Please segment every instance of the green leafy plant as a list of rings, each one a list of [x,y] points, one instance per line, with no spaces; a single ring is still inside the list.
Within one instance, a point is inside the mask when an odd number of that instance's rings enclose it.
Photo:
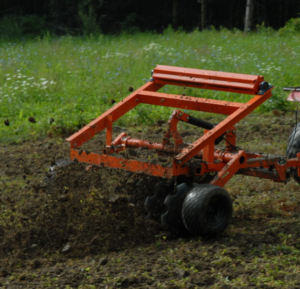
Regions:
[[[79,4],[78,15],[80,22],[82,26],[82,31],[84,35],[99,35],[100,33],[100,29],[99,25],[97,21],[97,16],[91,1],[86,0],[88,1],[84,1]]]
[[[279,30],[278,33],[279,35],[284,36],[289,36],[294,35],[300,33],[300,18],[290,18],[292,19],[288,20],[284,27]]]
[[[42,35],[48,30],[45,19],[44,17],[39,16],[32,14],[34,15],[16,16],[18,15],[12,16],[5,16],[0,20],[0,24],[1,36],[8,39],[18,39],[26,35],[27,38],[34,37],[38,35]]]

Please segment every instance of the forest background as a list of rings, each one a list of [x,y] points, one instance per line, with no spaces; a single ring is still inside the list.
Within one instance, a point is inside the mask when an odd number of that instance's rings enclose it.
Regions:
[[[55,0],[44,1],[34,0],[2,0],[0,4],[0,26],[1,36],[12,37],[20,37],[26,35],[39,35],[48,32],[58,35],[72,34],[71,35],[100,33],[107,34],[114,34],[126,31],[130,33],[148,31],[160,33],[170,25],[175,29],[187,31],[217,28],[238,29],[243,30],[245,26],[247,7],[249,7],[249,21],[247,29],[255,30],[256,26],[263,24],[274,29],[278,29],[284,26],[289,19],[298,17],[300,10],[300,1],[294,0],[205,0],[166,0],[162,1],[158,0],[147,1],[133,0]]]

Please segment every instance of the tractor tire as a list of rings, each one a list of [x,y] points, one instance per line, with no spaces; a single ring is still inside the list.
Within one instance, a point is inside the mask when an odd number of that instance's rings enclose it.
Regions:
[[[185,198],[182,208],[182,217],[184,225],[190,233],[196,236],[213,236],[222,233],[227,227],[231,219],[233,210],[232,205],[232,201],[226,190],[221,187],[209,184],[202,184],[191,189]]]
[[[300,152],[300,121],[294,128],[288,140],[286,155],[288,159],[297,157],[297,153]],[[298,169],[290,167],[290,172],[296,182],[300,184],[300,178],[298,175],[297,170]]]
[[[173,237],[186,236],[188,232],[184,225],[181,214],[182,208],[183,203],[186,196],[191,189],[197,187],[199,184],[194,183],[190,186],[186,183],[182,183],[176,187],[174,195],[169,194],[165,199],[164,203],[167,208],[167,212],[161,215],[161,222],[163,226],[168,228]]]

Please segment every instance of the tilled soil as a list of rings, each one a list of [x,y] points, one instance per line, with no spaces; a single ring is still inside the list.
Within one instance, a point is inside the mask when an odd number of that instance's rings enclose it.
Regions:
[[[154,185],[161,181],[160,178],[100,167],[93,167],[78,163],[68,163],[69,146],[62,138],[48,138],[38,141],[0,145],[0,203],[1,209],[0,232],[0,288],[201,288],[300,288],[299,242],[300,238],[298,185],[292,180],[286,185],[264,180],[237,175],[225,186],[234,201],[234,212],[231,224],[223,234],[210,239],[200,238],[176,238],[160,225],[159,217],[149,218],[143,203],[147,196],[153,195]],[[277,112],[268,116],[250,116],[237,125],[239,147],[247,150],[275,154],[285,154],[288,137],[295,122],[293,115],[281,115]],[[142,139],[160,140],[167,127],[163,123],[142,129],[132,128],[128,133]],[[128,151],[124,157],[141,157],[150,161],[168,163],[168,159],[150,152],[137,152]],[[196,128],[183,130],[184,141],[190,142],[203,131]],[[92,140],[86,149],[97,151],[103,143],[100,136]],[[115,134],[119,134],[122,129],[117,127]]]

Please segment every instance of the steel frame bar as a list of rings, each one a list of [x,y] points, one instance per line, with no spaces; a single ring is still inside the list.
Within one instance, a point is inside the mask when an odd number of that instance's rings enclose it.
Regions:
[[[288,167],[300,167],[300,155],[293,159],[288,160],[283,157],[272,157],[260,154],[248,153],[242,150],[237,151],[235,147],[236,139],[234,125],[246,116],[271,96],[272,86],[263,93],[260,89],[260,85],[264,80],[262,76],[247,75],[158,65],[153,72],[153,79],[134,92],[73,135],[68,138],[71,148],[71,159],[101,166],[115,168],[167,178],[180,175],[200,175],[210,172],[217,172],[216,176],[211,183],[223,187],[235,173],[266,178],[284,182],[288,179]],[[226,115],[226,118],[210,130],[206,130],[203,136],[191,144],[184,144],[180,135],[177,131],[177,121],[189,121],[189,115],[180,111],[174,111],[168,123],[169,127],[161,144],[148,141],[134,139],[122,133],[112,141],[113,122],[138,105],[143,104],[157,105],[190,110],[216,113]],[[175,95],[158,92],[157,91],[167,84],[233,92],[254,95],[247,103],[239,103],[179,95]],[[110,154],[121,151],[127,148],[139,148],[151,149],[168,154],[173,158],[172,166],[164,166],[131,159],[121,158]],[[78,147],[106,128],[106,146],[101,154],[85,152]],[[232,146],[222,151],[215,149],[215,140],[224,134],[226,145]],[[186,163],[194,157],[201,159],[198,167],[191,167]],[[170,145],[169,137],[174,137],[175,146]]]
[[[262,95],[257,95],[252,99],[245,104],[240,106],[237,110],[226,118],[212,129],[209,131],[187,148],[185,148],[174,158],[176,163],[181,164],[181,165],[185,163],[194,156],[201,150],[209,145],[213,146],[212,142],[242,119],[270,97],[272,88]],[[212,150],[211,154],[214,152]]]
[[[71,148],[77,148],[81,146],[81,145],[89,140],[94,136],[99,133],[103,130],[108,126],[107,122],[108,116],[111,120],[111,122],[114,122],[130,110],[134,108],[138,103],[136,99],[137,94],[141,91],[156,91],[160,89],[163,85],[158,84],[153,82],[148,82],[136,91],[125,98],[120,102],[97,118],[93,121],[84,127],[76,133],[66,139],[70,144]]]
[[[296,158],[287,160],[282,156],[272,157],[255,154],[256,158],[253,158],[254,153],[248,153],[244,151],[240,151],[236,153],[224,152],[217,150],[214,153],[214,159],[219,161],[212,166],[206,163],[200,162],[198,167],[193,171],[189,166],[182,166],[170,167],[133,160],[129,160],[125,158],[116,157],[105,154],[90,153],[76,149],[71,149],[71,159],[100,166],[111,167],[139,173],[142,172],[148,174],[165,178],[169,178],[182,174],[190,176],[195,175],[202,175],[211,172],[218,172],[217,177],[210,183],[220,186],[224,186],[234,174],[241,174],[255,177],[272,179],[277,182],[283,182],[288,179],[287,170],[290,167],[300,167],[300,159]],[[169,147],[164,147],[159,143],[155,143],[131,138],[123,135],[123,138],[119,140],[124,146],[124,148],[136,148],[140,147],[144,149],[151,149],[171,154],[176,154],[175,150]],[[197,153],[197,158],[201,159],[203,156],[203,152]],[[285,161],[280,165],[280,160]]]
[[[241,103],[217,100],[195,97],[162,93],[157,92],[141,91],[137,96],[139,97],[139,101],[144,104],[147,104],[163,106],[192,110],[197,111],[216,113],[225,115],[229,115],[241,107]]]
[[[209,183],[212,184],[223,187],[230,179],[239,169],[242,162],[241,160],[244,160],[246,156],[246,153],[243,151],[239,151],[221,170],[217,172],[217,174],[214,179]]]
[[[261,76],[259,76],[242,74],[204,70],[187,68],[175,67],[163,65],[158,65],[153,71],[153,77],[157,83],[183,86],[200,88],[213,90],[226,91],[238,93],[249,94],[256,95],[259,91],[259,84],[265,79]]]
[[[178,167],[180,166],[172,167],[165,167],[160,165],[128,159],[116,157],[105,154],[88,153],[84,151],[81,151],[77,149],[71,149],[71,160],[75,159],[80,162],[83,162],[100,166],[121,169],[138,173],[144,173],[150,175],[157,176],[165,178],[170,178],[174,176],[181,175],[189,175],[190,171],[189,167]]]
[[[157,65],[153,71],[152,77],[153,76],[154,78],[156,73],[161,73],[165,75],[175,75],[191,77],[198,77],[206,79],[219,80],[226,80],[231,82],[246,83],[252,84],[255,85],[255,82],[260,78],[264,78],[261,76],[251,75],[235,73],[223,72],[207,70],[196,69],[192,68],[187,68],[179,67],[164,65]]]

